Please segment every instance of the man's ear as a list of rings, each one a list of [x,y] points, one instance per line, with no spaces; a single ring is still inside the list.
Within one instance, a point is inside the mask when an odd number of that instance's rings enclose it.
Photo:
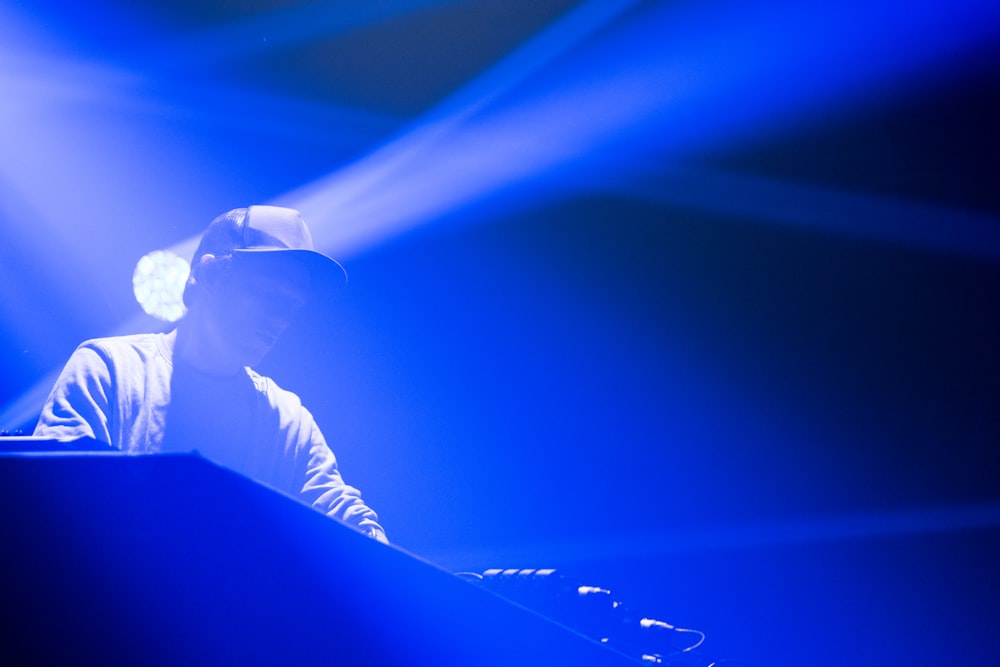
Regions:
[[[221,271],[221,263],[215,255],[207,253],[199,258],[191,267],[189,281],[198,291],[207,292],[211,292],[214,286],[218,281]]]
[[[206,286],[215,281],[219,273],[219,267],[218,260],[214,254],[206,253],[200,257],[196,265],[191,269],[196,282],[203,286]]]

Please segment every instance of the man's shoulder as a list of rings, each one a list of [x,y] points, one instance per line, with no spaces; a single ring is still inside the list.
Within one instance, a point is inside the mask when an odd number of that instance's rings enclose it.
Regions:
[[[161,354],[163,350],[162,339],[165,334],[147,333],[94,338],[86,340],[79,345],[78,349],[86,349],[94,351],[107,359],[115,359],[125,356],[137,356],[143,358],[150,358]]]
[[[269,403],[276,408],[288,410],[299,410],[303,408],[300,397],[295,393],[283,388],[271,378],[263,375],[248,366],[246,370],[258,392],[265,396]]]
[[[117,347],[123,346],[138,347],[154,344],[157,339],[164,335],[155,333],[140,333],[124,335],[101,337],[96,337],[83,341],[82,346]]]

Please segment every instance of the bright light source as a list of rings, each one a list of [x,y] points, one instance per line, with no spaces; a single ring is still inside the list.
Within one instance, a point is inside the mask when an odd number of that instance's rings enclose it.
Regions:
[[[136,299],[146,313],[163,321],[174,322],[180,319],[187,311],[183,303],[183,291],[190,269],[188,261],[169,251],[157,250],[147,254],[138,261],[133,276],[133,288]]]

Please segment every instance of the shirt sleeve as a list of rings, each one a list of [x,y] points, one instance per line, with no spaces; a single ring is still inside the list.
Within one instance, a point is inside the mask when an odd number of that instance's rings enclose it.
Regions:
[[[84,344],[77,348],[71,356],[60,374],[42,410],[34,432],[36,436],[59,438],[87,437],[112,445],[109,424],[110,417],[111,375],[106,359],[94,348]]]
[[[312,420],[307,410],[303,409],[308,425],[308,454],[301,494],[303,501],[327,515],[351,526],[373,538],[384,543],[388,543],[385,531],[379,523],[377,513],[366,505],[359,490],[345,483],[340,474],[336,459],[317,425]]]

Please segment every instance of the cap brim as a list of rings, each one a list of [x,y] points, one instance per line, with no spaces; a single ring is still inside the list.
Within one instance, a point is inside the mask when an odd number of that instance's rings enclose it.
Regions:
[[[278,267],[291,263],[308,268],[311,281],[311,291],[314,297],[342,288],[347,284],[348,278],[347,272],[340,263],[328,256],[317,251],[304,249],[250,248],[252,249],[236,249],[232,251],[233,255],[248,259],[255,263],[260,263]]]

